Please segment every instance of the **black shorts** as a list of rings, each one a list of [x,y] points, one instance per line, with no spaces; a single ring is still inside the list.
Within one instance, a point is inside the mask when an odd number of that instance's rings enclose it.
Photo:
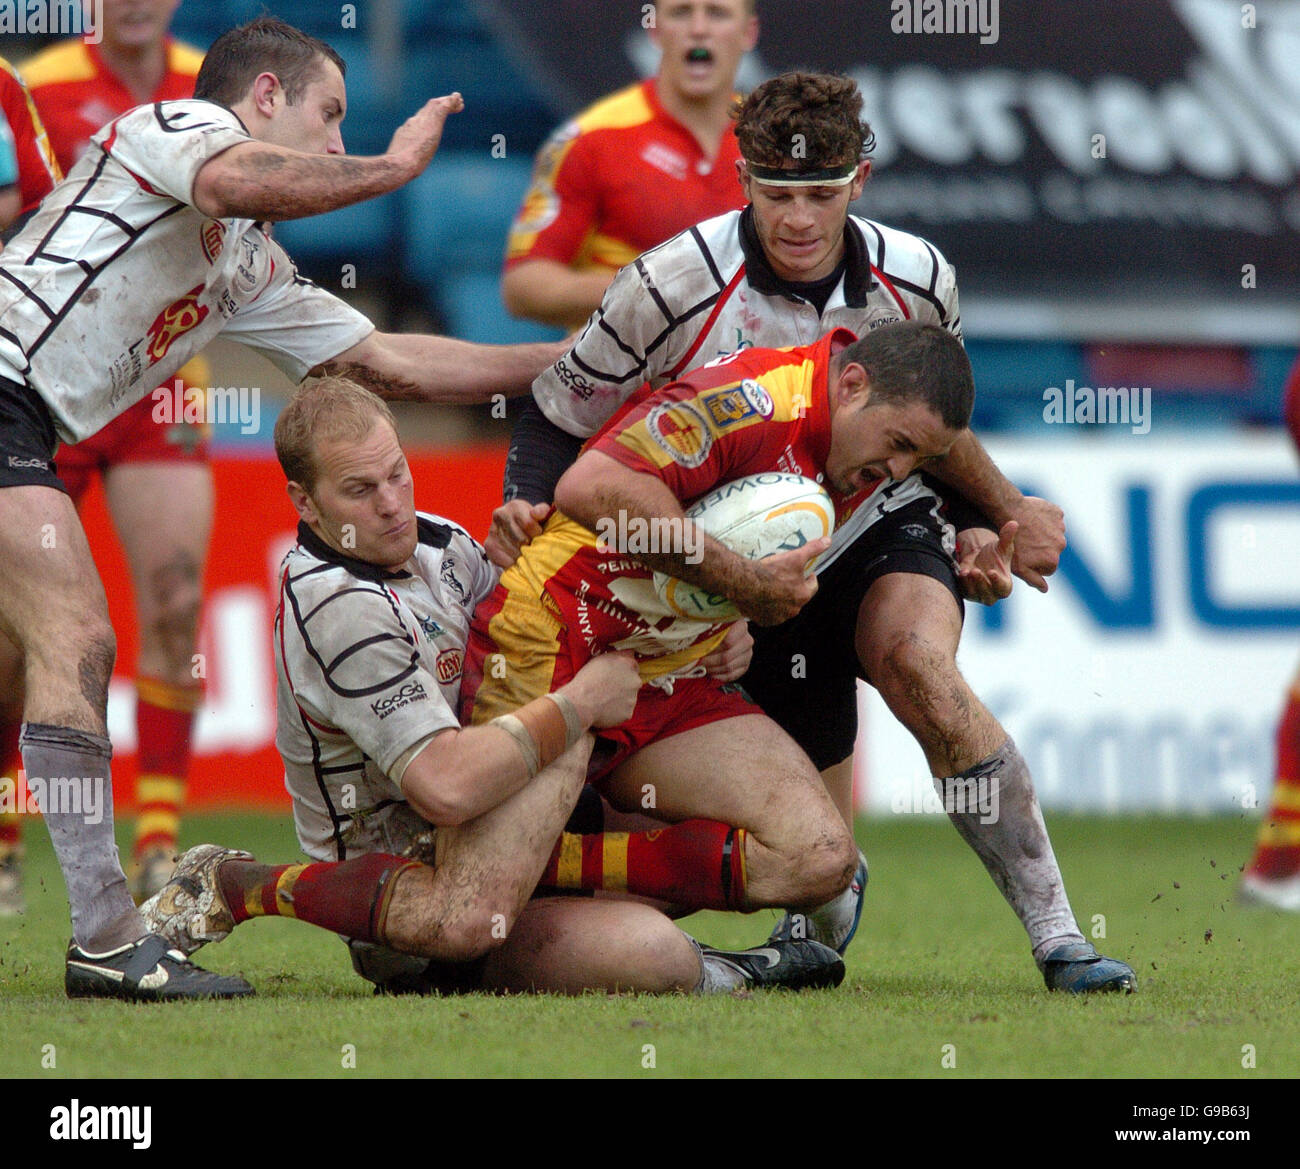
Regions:
[[[58,439],[49,411],[38,395],[27,387],[0,377],[0,487],[40,485],[66,492],[66,487],[58,477],[54,462]]]
[[[750,626],[756,644],[751,665],[741,684],[750,697],[802,747],[820,771],[839,762],[852,754],[857,734],[856,678],[869,680],[855,650],[858,611],[868,589],[878,578],[895,572],[930,576],[947,586],[964,618],[964,605],[953,557],[945,546],[945,535],[951,547],[952,529],[942,517],[938,497],[931,496],[911,502],[871,524],[819,577],[817,594],[794,619],[775,627]]]

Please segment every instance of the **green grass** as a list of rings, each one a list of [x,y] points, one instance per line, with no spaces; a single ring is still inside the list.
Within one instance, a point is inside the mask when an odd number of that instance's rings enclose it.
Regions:
[[[375,999],[352,973],[342,944],[322,931],[290,920],[253,922],[201,957],[212,968],[246,973],[260,997],[241,1003],[147,1006],[67,1001],[62,992],[62,951],[69,933],[62,885],[43,829],[29,827],[28,914],[0,924],[0,1075],[33,1077],[591,1076],[1154,1077],[1270,1078],[1300,1075],[1300,1006],[1295,963],[1300,919],[1237,908],[1232,901],[1239,866],[1250,853],[1254,827],[1250,819],[1125,820],[1055,817],[1049,824],[1084,933],[1104,914],[1106,935],[1098,947],[1133,963],[1142,985],[1137,996],[1078,1000],[1045,993],[1022,932],[978,863],[943,820],[900,816],[859,824],[873,867],[863,928],[848,957],[848,978],[837,992],[710,999],[652,997]],[[185,844],[211,839],[251,849],[266,860],[298,857],[288,819],[195,816],[185,826]],[[685,924],[716,945],[759,943],[776,915],[766,912],[749,917],[705,913]],[[1255,1046],[1256,1069],[1241,1067],[1245,1044]],[[941,1066],[944,1045],[955,1046],[956,1068]],[[355,1070],[343,1068],[346,1044],[355,1045]],[[45,1045],[53,1045],[56,1067],[42,1069]],[[642,1067],[652,1045],[655,1068]]]

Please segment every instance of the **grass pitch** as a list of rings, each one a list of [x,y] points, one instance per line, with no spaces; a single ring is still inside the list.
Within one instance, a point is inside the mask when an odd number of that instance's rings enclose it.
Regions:
[[[141,1007],[64,998],[62,953],[69,933],[63,887],[43,827],[28,825],[28,914],[0,924],[0,1075],[24,1077],[568,1077],[1151,1077],[1274,1078],[1300,1075],[1299,918],[1240,908],[1233,901],[1239,868],[1252,849],[1255,819],[1114,819],[1053,817],[1049,824],[1078,920],[1102,951],[1129,960],[1141,981],[1137,996],[1079,999],[1047,994],[1030,959],[1024,934],[977,861],[943,818],[913,816],[864,821],[858,827],[872,867],[863,926],[848,956],[848,977],[838,991],[711,998],[614,996],[512,998],[376,999],[352,972],[342,944],[324,932],[291,920],[255,921],[199,956],[212,969],[243,972],[260,992],[254,1001]],[[193,816],[185,823],[184,845],[210,840],[250,849],[266,861],[289,861],[299,857],[288,817]],[[764,912],[750,916],[702,914],[682,924],[695,935],[727,947],[759,944],[777,915]]]

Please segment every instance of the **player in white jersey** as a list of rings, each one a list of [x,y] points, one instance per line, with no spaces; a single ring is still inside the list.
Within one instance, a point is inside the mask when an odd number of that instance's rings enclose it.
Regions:
[[[386,405],[347,379],[326,378],[299,392],[276,423],[276,447],[300,521],[298,546],[285,558],[276,630],[278,737],[301,845],[318,863],[269,867],[233,850],[203,845],[181,857],[176,877],[141,910],[153,926],[187,954],[253,916],[288,915],[346,936],[358,971],[385,990],[727,990],[744,984],[804,986],[837,982],[844,969],[835,952],[808,940],[775,943],[758,955],[705,950],[646,904],[531,896],[581,790],[594,729],[614,726],[630,717],[641,687],[632,655],[611,653],[590,660],[568,684],[486,725],[461,729],[456,716],[463,655],[475,606],[494,589],[498,575],[479,545],[454,523],[414,511],[412,479]]]
[[[434,401],[480,401],[495,393],[519,393],[560,352],[556,346],[475,346],[438,337],[379,334],[363,316],[302,278],[265,228],[265,222],[325,212],[395,189],[423,171],[437,149],[445,119],[463,106],[458,94],[430,101],[397,131],[385,155],[344,158],[340,125],[347,107],[342,60],[328,45],[267,17],[222,35],[206,57],[193,100],[143,106],[111,122],[0,257],[0,632],[0,678],[22,677],[24,699],[23,761],[29,784],[46,785],[41,805],[68,888],[73,930],[64,983],[69,994],[147,999],[248,994],[247,983],[198,970],[147,932],[127,892],[113,837],[105,699],[116,647],[104,597],[77,515],[56,474],[54,447],[89,435],[171,375],[219,332],[233,337],[265,354],[296,380],[315,369],[345,369],[375,392]]]
[[[884,483],[837,532],[835,543],[818,568],[819,592],[791,623],[756,632],[755,656],[742,684],[814,759],[845,818],[852,823],[851,767],[856,728],[855,677],[868,680],[921,745],[952,821],[980,858],[1028,931],[1035,960],[1050,988],[1077,991],[1133,989],[1137,983],[1128,965],[1099,956],[1077,929],[1025,764],[1011,739],[963,679],[954,661],[962,624],[962,594],[990,603],[1011,590],[1008,568],[1042,590],[1064,546],[1063,516],[1052,503],[1024,496],[999,473],[969,429],[948,456],[931,464],[932,474],[958,490],[963,502],[918,473]],[[861,119],[861,96],[848,78],[793,72],[763,83],[738,106],[739,176],[750,206],[707,221],[652,249],[621,271],[571,350],[541,376],[518,424],[507,467],[506,505],[496,513],[487,548],[495,561],[509,564],[521,543],[539,533],[555,483],[578,449],[644,383],[658,388],[690,366],[745,347],[804,344],[836,325],[863,332],[904,319],[937,324],[962,336],[954,269],[926,240],[846,213],[870,173],[871,130]],[[962,798],[976,789],[999,806],[998,816],[978,815]],[[981,555],[997,566],[989,572],[976,567]],[[789,915],[773,936],[789,936]]]

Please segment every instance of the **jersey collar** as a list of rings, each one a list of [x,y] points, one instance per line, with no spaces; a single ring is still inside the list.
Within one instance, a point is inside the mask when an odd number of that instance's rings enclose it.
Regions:
[[[812,401],[808,414],[812,455],[816,466],[824,471],[831,444],[831,414],[829,392],[830,357],[859,339],[851,330],[841,327],[833,329],[803,351],[808,353],[813,365]]]
[[[752,203],[741,212],[739,223],[739,238],[745,261],[747,283],[763,295],[775,295],[801,299],[797,285],[779,278],[773,271],[760,242],[754,222]],[[846,307],[859,308],[866,306],[869,292],[875,284],[864,237],[851,216],[846,219],[844,294]]]

